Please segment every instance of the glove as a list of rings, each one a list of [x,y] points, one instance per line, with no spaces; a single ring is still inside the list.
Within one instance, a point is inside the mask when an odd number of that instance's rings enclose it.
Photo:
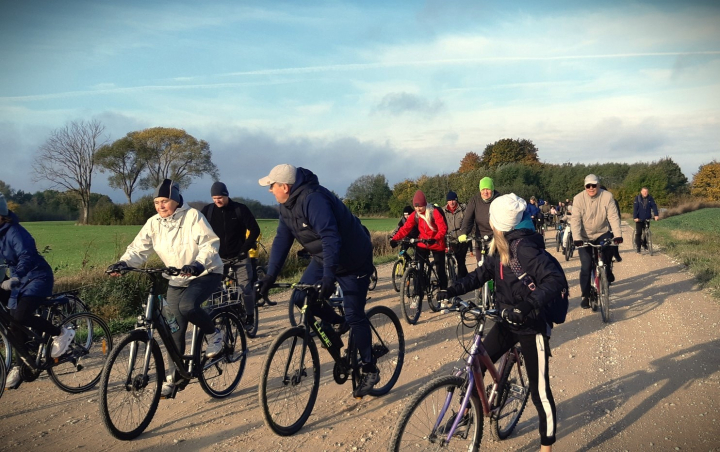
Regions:
[[[454,288],[450,287],[449,288],[445,290],[441,290],[437,292],[436,297],[438,301],[442,300],[446,300],[454,297],[458,295],[457,294]]]
[[[623,238],[621,237],[617,237],[613,238],[613,243],[617,245],[622,244],[623,242]]]
[[[107,268],[106,273],[114,274],[118,273],[117,274],[126,272],[129,267],[128,266],[124,261],[120,261],[111,265]]]
[[[335,290],[335,277],[325,276],[315,284],[319,288],[318,293],[319,298],[326,300],[330,298],[334,294]]]
[[[268,274],[258,281],[256,285],[259,295],[263,298],[267,299],[269,292],[276,280],[276,276]]]
[[[249,255],[245,252],[242,252],[238,254],[237,259],[239,261],[246,259],[248,256]]]
[[[467,242],[468,238],[466,234],[459,235],[457,239],[459,243],[463,243]]]
[[[511,324],[516,325],[522,325],[524,322],[528,314],[533,310],[533,306],[529,303],[527,301],[523,301],[516,306],[512,309],[503,309],[501,315],[504,320]]]
[[[575,247],[579,247],[583,246],[584,242],[581,240],[574,240],[573,243]]]
[[[398,245],[399,244],[398,241],[394,240],[391,239],[390,241],[390,245],[392,248],[396,248]]]
[[[435,239],[428,239],[427,242],[428,245],[433,245],[437,243],[437,240]]]
[[[183,266],[180,271],[180,276],[197,276],[201,274],[205,269],[203,265],[196,261],[191,264]]]
[[[20,281],[18,277],[13,277],[11,278],[6,280],[2,282],[1,286],[0,286],[3,290],[10,291],[20,285]]]

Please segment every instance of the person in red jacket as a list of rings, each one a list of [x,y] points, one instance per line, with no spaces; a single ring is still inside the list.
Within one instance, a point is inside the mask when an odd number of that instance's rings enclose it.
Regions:
[[[432,252],[436,270],[438,274],[438,282],[440,289],[446,289],[448,284],[445,266],[445,236],[447,232],[447,226],[444,218],[441,212],[434,206],[428,203],[424,194],[421,190],[418,190],[413,197],[413,205],[415,212],[409,216],[402,228],[392,237],[391,246],[397,246],[397,242],[410,234],[414,227],[418,226],[419,234],[418,238],[432,241],[430,244],[418,243],[417,250],[418,256],[422,257],[424,260],[428,260],[430,251]]]

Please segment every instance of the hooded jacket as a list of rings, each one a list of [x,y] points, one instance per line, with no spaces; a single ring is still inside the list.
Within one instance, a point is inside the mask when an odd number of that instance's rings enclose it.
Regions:
[[[430,226],[424,218],[418,220],[418,214],[415,212],[409,216],[407,221],[393,237],[393,240],[399,240],[411,234],[413,228],[417,226],[419,233],[418,238],[423,239],[433,239],[437,241],[434,244],[428,245],[424,243],[418,243],[417,247],[437,251],[443,251],[446,249],[445,240],[445,236],[447,232],[447,226],[440,210],[429,203],[426,207],[427,216],[434,223]]]
[[[131,267],[139,267],[143,265],[154,251],[167,267],[174,267],[179,269],[185,265],[189,265],[196,261],[203,265],[206,270],[198,276],[202,276],[211,273],[223,273],[223,264],[219,254],[219,239],[212,229],[204,216],[197,210],[182,204],[170,217],[162,218],[158,213],[148,220],[120,259]],[[187,286],[194,277],[169,276],[163,275],[168,279],[171,286],[182,287]]]
[[[493,232],[489,224],[489,209],[491,202],[501,195],[497,190],[494,190],[492,196],[488,202],[484,201],[479,192],[471,198],[467,205],[461,228],[460,235],[471,233],[474,225],[476,228],[476,234],[481,237],[486,235],[492,239]]]
[[[11,222],[3,224],[0,228],[0,255],[10,269],[11,277],[17,277],[21,284],[12,290],[10,297],[10,305],[14,306],[17,300],[22,297],[48,297],[52,295],[54,280],[52,269],[45,260],[38,252],[35,241],[28,231],[19,224],[19,220],[15,213],[10,210],[9,215]]]
[[[323,263],[323,277],[331,277],[349,275],[369,275],[373,270],[373,249],[369,232],[341,201],[327,189],[319,184],[317,176],[306,168],[297,168],[295,182],[291,187],[288,200],[279,206],[280,216],[276,235],[273,242],[268,265],[268,275],[278,276],[295,238],[316,260]]]
[[[604,190],[598,188],[598,192],[595,197],[591,197],[584,191],[575,196],[573,200],[572,214],[570,218],[571,230],[574,240],[592,241],[597,239],[611,229],[616,237],[621,237],[621,227],[619,213],[616,206],[613,195],[608,191]]]

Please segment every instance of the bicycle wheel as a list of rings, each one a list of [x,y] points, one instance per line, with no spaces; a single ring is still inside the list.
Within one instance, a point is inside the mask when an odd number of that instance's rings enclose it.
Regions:
[[[368,290],[371,291],[375,289],[377,285],[378,278],[377,269],[375,266],[373,269],[373,273],[371,274],[370,279]]]
[[[457,278],[457,262],[452,255],[446,255],[446,267],[448,280],[451,285]]]
[[[650,256],[653,256],[654,252],[652,244],[652,235],[651,231],[648,226],[646,234],[646,241],[648,249]]]
[[[300,430],[311,414],[317,397],[320,381],[320,362],[316,345],[312,339],[305,341],[305,330],[301,326],[284,330],[269,348],[261,372],[259,390],[259,403],[262,408],[265,424],[275,433],[282,436],[289,436]]]
[[[568,242],[565,249],[564,254],[566,262],[567,261],[572,257],[573,252],[573,248],[574,246],[572,242],[572,236],[568,237]]]
[[[52,323],[57,325],[65,319],[74,314],[86,312],[90,312],[87,307],[77,295],[73,294],[69,294],[65,295],[69,302],[58,305],[55,312],[57,314],[51,319]]]
[[[288,314],[291,326],[295,327],[300,324],[301,316],[301,308],[296,305],[293,301],[295,298],[295,289],[293,289],[293,293],[290,298],[288,305]],[[305,295],[303,292],[303,298]]]
[[[599,274],[599,286],[598,297],[599,303],[602,319],[604,323],[610,323],[610,294],[609,283],[607,278],[606,269],[602,268]]]
[[[562,238],[562,234],[559,230],[556,234],[556,252],[560,252]]]
[[[95,315],[86,312],[70,316],[61,323],[60,327],[75,330],[75,335],[66,353],[55,359],[53,365],[48,370],[48,374],[56,385],[64,391],[71,393],[78,393],[86,391],[94,387],[99,381],[107,357],[111,352],[113,347],[111,331],[102,319]],[[49,350],[52,345],[52,338],[47,345]]]
[[[402,279],[404,274],[405,268],[405,261],[399,258],[394,264],[392,270],[392,283],[393,287],[396,292],[400,292]]]
[[[150,423],[158,406],[162,383],[165,375],[164,364],[160,347],[154,339],[149,339],[147,330],[138,329],[126,336],[109,356],[102,373],[100,385],[100,412],[103,423],[113,437],[122,440],[131,440],[140,435]],[[145,358],[148,362],[147,374],[143,372]]]
[[[11,369],[12,365],[12,347],[4,333],[0,330],[0,358],[4,363],[7,373]]]
[[[375,397],[387,394],[397,382],[404,362],[405,350],[404,334],[398,317],[388,306],[375,306],[366,313],[371,325],[372,345],[372,354],[380,374],[380,382],[368,393]],[[359,375],[353,372],[354,388],[359,384]],[[361,362],[359,354],[356,349],[357,362]]]
[[[474,391],[470,396],[467,412],[463,415],[449,443],[447,436],[461,408],[462,401],[467,389],[467,379],[457,376],[442,376],[430,381],[418,390],[400,415],[392,436],[390,451],[421,450],[477,451],[481,442],[483,422],[481,403]]]
[[[403,314],[409,324],[413,325],[417,323],[421,312],[422,304],[423,292],[417,269],[409,267],[404,274],[402,282],[401,301],[401,306]]]
[[[511,353],[508,357],[509,361],[506,365],[500,380],[499,391],[491,410],[499,409],[490,418],[491,433],[495,440],[503,440],[509,437],[516,426],[526,406],[530,391],[529,387],[530,383],[523,355],[518,347],[519,362],[516,362],[515,355]]]
[[[204,360],[202,364],[203,370],[199,377],[200,386],[210,396],[216,398],[222,398],[231,394],[239,383],[243,375],[247,358],[247,346],[242,324],[235,315],[229,312],[220,312],[213,317],[213,322],[216,328],[224,332],[224,343],[223,351],[216,357]]]
[[[4,392],[6,380],[6,368],[4,362],[4,360],[0,360],[0,398]]]

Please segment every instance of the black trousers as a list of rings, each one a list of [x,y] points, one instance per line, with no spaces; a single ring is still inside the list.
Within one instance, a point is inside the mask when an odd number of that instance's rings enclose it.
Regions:
[[[61,334],[61,330],[59,326],[54,325],[45,319],[34,314],[40,306],[42,301],[44,301],[43,297],[21,297],[18,300],[17,307],[12,312],[13,317],[17,322],[38,332],[44,332],[56,337]]]

